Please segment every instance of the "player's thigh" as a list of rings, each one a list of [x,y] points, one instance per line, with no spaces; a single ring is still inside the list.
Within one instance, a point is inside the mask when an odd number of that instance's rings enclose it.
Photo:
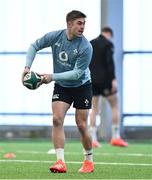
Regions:
[[[113,107],[117,107],[118,105],[118,97],[116,92],[115,94],[114,94],[107,96],[107,100],[108,100],[112,108]]]
[[[54,87],[54,89],[52,97],[52,107],[53,117],[55,118],[59,118],[63,119],[72,102],[72,100],[70,94],[69,89],[63,87],[57,84],[55,84]]]
[[[92,99],[92,111],[96,112],[97,114],[99,109],[99,104],[100,96],[93,96]]]
[[[53,118],[55,119],[59,119],[63,121],[65,116],[67,112],[70,107],[70,104],[67,103],[62,101],[54,101],[53,103],[52,101],[52,106]]]

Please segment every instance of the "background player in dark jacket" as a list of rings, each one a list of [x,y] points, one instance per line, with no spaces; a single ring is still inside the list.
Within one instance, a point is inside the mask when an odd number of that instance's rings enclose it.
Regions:
[[[117,88],[117,84],[115,74],[115,69],[113,57],[113,51],[114,47],[112,41],[111,43],[111,39],[113,36],[113,32],[111,28],[109,27],[104,27],[102,30],[101,34],[96,38],[91,41],[91,43],[93,47],[93,53],[92,60],[90,64],[91,75],[92,81],[93,95],[92,110],[90,114],[90,133],[91,131],[93,141],[92,142],[93,147],[100,147],[100,144],[97,139],[96,132],[97,131],[96,124],[96,117],[98,113],[99,107],[99,99],[101,95],[107,98],[107,99],[110,104],[112,111],[112,136],[111,141],[110,143],[115,146],[128,146],[127,142],[124,141],[120,136],[120,114],[118,105]]]

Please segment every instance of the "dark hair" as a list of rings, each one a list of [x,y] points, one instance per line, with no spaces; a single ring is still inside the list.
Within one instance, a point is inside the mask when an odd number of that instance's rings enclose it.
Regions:
[[[72,21],[79,18],[86,18],[86,15],[85,14],[81,12],[76,10],[73,10],[67,14],[66,17],[66,22]]]
[[[113,31],[110,27],[106,26],[104,27],[103,27],[101,32],[106,32],[111,33],[112,37],[113,35]]]

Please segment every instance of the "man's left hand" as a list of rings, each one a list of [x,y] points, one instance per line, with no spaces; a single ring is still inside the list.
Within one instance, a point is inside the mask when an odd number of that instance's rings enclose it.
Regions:
[[[51,82],[52,80],[52,74],[40,74],[40,75],[42,79],[42,84],[47,84]]]

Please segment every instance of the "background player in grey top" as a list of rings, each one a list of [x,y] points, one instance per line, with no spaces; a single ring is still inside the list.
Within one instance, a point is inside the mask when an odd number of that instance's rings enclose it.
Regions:
[[[27,52],[26,60],[26,64],[25,68],[23,72],[23,77],[28,72],[29,72],[37,51],[47,47],[51,47],[52,51],[54,72],[49,74],[42,74],[43,81],[41,82],[46,84],[52,82],[50,81],[55,81],[55,85],[52,100],[53,123],[52,134],[52,138],[56,152],[57,158],[57,162],[53,166],[49,167],[52,172],[66,172],[66,166],[64,162],[64,130],[63,125],[65,116],[72,103],[76,110],[75,114],[77,127],[78,127],[81,137],[82,144],[84,148],[84,152],[85,158],[82,166],[78,171],[84,173],[89,172],[93,172],[94,168],[93,164],[92,145],[91,138],[88,132],[87,124],[88,112],[91,107],[92,93],[91,83],[90,72],[88,67],[90,63],[92,55],[92,46],[83,35],[85,25],[85,21],[86,15],[79,11],[74,10],[68,13],[66,17],[67,29],[51,32],[46,34],[41,38],[35,41],[29,48]]]

